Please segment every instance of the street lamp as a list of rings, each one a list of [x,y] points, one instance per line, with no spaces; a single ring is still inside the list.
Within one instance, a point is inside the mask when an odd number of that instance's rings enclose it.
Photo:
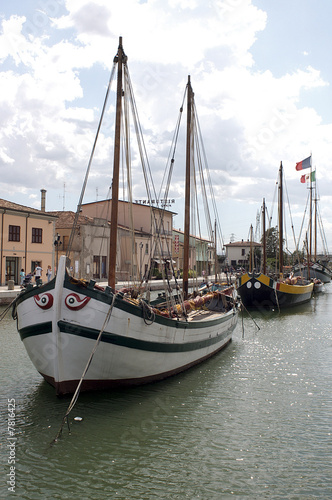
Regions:
[[[142,279],[142,254],[143,244],[141,241],[139,245],[140,249],[140,279]]]

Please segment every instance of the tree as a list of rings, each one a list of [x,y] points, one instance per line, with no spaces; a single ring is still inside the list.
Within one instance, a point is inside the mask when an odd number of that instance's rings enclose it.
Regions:
[[[270,259],[275,259],[278,254],[279,250],[279,244],[278,231],[276,227],[272,227],[268,229],[267,229],[265,233],[266,243],[266,257]],[[263,237],[261,242],[263,243]]]

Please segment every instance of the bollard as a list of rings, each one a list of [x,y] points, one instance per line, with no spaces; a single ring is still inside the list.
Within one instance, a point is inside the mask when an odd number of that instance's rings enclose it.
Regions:
[[[8,290],[14,290],[14,280],[8,280]]]

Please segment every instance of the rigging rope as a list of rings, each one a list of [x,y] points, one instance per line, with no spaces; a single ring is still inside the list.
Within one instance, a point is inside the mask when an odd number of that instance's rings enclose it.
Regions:
[[[92,150],[88,164],[84,181],[80,196],[79,201],[72,228],[67,249],[66,256],[69,257],[72,247],[76,229],[81,208],[86,188],[87,183],[94,154],[98,137],[103,119],[104,114],[112,82],[114,77],[116,65],[116,61],[114,59],[112,69],[106,93],[103,106],[102,111],[97,130]]]
[[[74,407],[78,399],[82,383],[90,365],[92,361],[93,357],[100,342],[101,337],[112,314],[113,308],[115,301],[116,295],[114,292],[113,298],[107,313],[102,327],[99,333],[87,363],[85,367],[81,377],[71,401],[63,418],[59,431],[54,439],[51,443],[51,445],[57,442],[60,437],[62,433],[63,427],[66,421],[69,428],[68,416]]]

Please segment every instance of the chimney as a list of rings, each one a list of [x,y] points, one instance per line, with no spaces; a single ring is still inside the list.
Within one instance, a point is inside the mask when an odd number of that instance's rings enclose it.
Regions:
[[[44,189],[39,190],[41,191],[41,211],[44,212],[45,212],[45,204],[46,194],[46,190]]]

